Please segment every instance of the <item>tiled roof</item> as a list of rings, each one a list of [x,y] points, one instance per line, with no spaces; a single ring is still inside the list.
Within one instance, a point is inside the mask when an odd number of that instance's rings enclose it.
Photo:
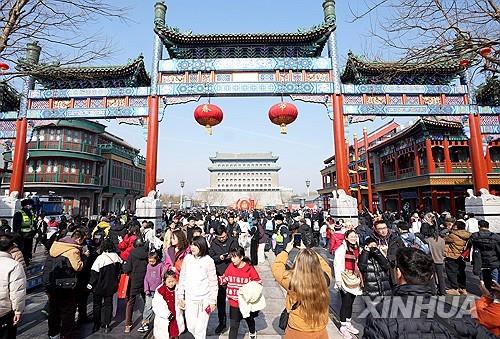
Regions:
[[[489,106],[500,106],[500,79],[497,77],[491,77],[483,84],[479,87],[476,94],[477,96],[477,101],[478,105]]]
[[[6,82],[0,82],[0,111],[17,111],[19,108],[19,98],[20,96],[18,92]]]

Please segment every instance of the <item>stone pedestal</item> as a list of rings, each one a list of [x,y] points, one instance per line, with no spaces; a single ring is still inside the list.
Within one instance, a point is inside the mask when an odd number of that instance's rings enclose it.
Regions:
[[[485,189],[480,189],[480,196],[474,196],[472,189],[466,191],[468,192],[469,196],[465,198],[465,208],[467,213],[474,213],[477,220],[485,220],[489,222],[489,229],[493,232],[500,233],[500,197],[491,194]]]
[[[0,219],[4,219],[8,220],[10,226],[12,227],[12,222],[13,216],[16,211],[21,209],[21,200],[16,197],[18,196],[17,192],[13,192],[9,195],[0,197]]]
[[[333,191],[333,198],[330,199],[330,215],[336,220],[342,219],[346,222],[350,222],[353,226],[358,227],[358,217],[357,200],[354,198],[346,194],[344,190],[338,188],[337,193]]]
[[[141,198],[136,201],[136,216],[138,220],[141,224],[143,220],[151,221],[155,224],[154,229],[163,229],[165,225],[162,219],[162,204],[161,200],[156,197],[156,191],[151,191],[147,197]]]

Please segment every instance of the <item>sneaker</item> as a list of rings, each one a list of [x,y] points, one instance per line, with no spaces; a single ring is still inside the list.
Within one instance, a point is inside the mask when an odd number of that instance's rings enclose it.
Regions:
[[[219,323],[219,324],[215,329],[215,333],[217,334],[221,334],[225,332],[226,328],[226,324],[224,323]]]
[[[130,333],[132,328],[132,325],[126,325],[124,331],[124,333]]]
[[[452,295],[456,296],[460,295],[460,292],[456,289],[448,289],[447,292],[448,295]]]
[[[345,326],[347,330],[351,333],[355,335],[359,334],[359,330],[357,330],[349,321]]]
[[[142,324],[140,328],[139,326],[138,332],[140,333],[144,333],[149,331],[149,325],[147,324]]]
[[[352,339],[352,337],[351,333],[347,328],[347,326],[341,326],[340,328],[340,332],[344,338],[345,339]]]
[[[257,338],[257,334],[255,333],[250,333],[249,335],[249,339],[256,339]]]

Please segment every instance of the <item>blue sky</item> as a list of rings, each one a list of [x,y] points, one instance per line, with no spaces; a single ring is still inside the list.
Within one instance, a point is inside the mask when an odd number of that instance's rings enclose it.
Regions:
[[[203,128],[197,124],[193,117],[193,110],[199,103],[170,106],[165,110],[163,120],[160,125],[159,141],[158,177],[166,180],[160,187],[160,192],[179,194],[179,180],[186,181],[185,192],[189,194],[208,185],[209,174],[207,168],[210,163],[208,158],[217,152],[272,152],[280,157],[280,185],[294,189],[296,193],[306,192],[305,179],[311,179],[311,190],[321,187],[321,177],[319,172],[323,167],[323,160],[333,154],[332,122],[328,117],[324,106],[295,102],[299,110],[299,117],[289,128],[288,135],[279,135],[279,128],[270,122],[267,115],[269,107],[278,102],[280,98],[218,98],[211,100],[224,110],[224,121],[214,129],[214,135],[208,136]],[[237,32],[286,32],[308,27],[321,23],[323,19],[322,0],[263,0],[243,1],[215,0],[211,1],[191,0],[167,0],[167,23],[186,31],[191,30],[196,33]],[[154,0],[121,0],[124,6],[130,7],[130,23],[100,21],[95,26],[111,39],[117,51],[107,62],[121,64],[143,52],[148,68],[151,68],[151,53],[154,35],[152,30]],[[390,57],[375,39],[370,38],[370,17],[351,24],[352,17],[347,1],[337,1],[337,32],[340,60],[342,65],[349,50],[359,54],[367,53],[371,55]],[[108,131],[117,134],[136,147],[145,150],[145,131],[139,127],[118,125],[114,122],[102,122],[109,126]],[[362,127],[373,128],[387,121],[379,121],[372,124],[356,124],[349,128],[349,139],[352,140],[352,133],[361,134]],[[350,6],[361,6],[362,1],[350,1]]]

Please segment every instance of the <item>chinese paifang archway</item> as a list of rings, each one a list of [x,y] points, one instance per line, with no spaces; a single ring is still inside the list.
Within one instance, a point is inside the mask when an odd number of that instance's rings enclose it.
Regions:
[[[324,21],[308,30],[293,33],[223,34],[188,34],[166,24],[166,5],[160,2],[155,5],[153,65],[149,76],[141,56],[121,66],[79,67],[71,68],[39,63],[41,49],[35,42],[28,45],[26,57],[18,62],[17,69],[25,75],[22,93],[17,93],[3,83],[0,88],[2,99],[0,109],[1,137],[5,139],[15,138],[12,176],[10,182],[10,191],[23,192],[24,172],[26,165],[26,142],[31,128],[62,119],[118,119],[147,124],[146,174],[145,195],[156,190],[159,112],[160,107],[197,101],[201,98],[265,96],[289,97],[295,100],[324,104],[333,111],[334,144],[337,170],[337,187],[349,191],[350,187],[345,136],[345,124],[389,116],[415,116],[449,119],[466,122],[469,127],[474,186],[476,191],[489,185],[482,148],[481,127],[486,134],[498,134],[499,101],[498,84],[486,84],[476,96],[466,67],[457,56],[428,68],[411,64],[403,67],[395,63],[371,62],[350,54],[343,73],[339,69],[335,31],[335,1],[325,0],[323,4]],[[210,123],[202,116],[200,121],[210,127],[223,119],[220,114]],[[272,116],[281,125],[281,116]],[[326,46],[328,56],[321,56]]]

